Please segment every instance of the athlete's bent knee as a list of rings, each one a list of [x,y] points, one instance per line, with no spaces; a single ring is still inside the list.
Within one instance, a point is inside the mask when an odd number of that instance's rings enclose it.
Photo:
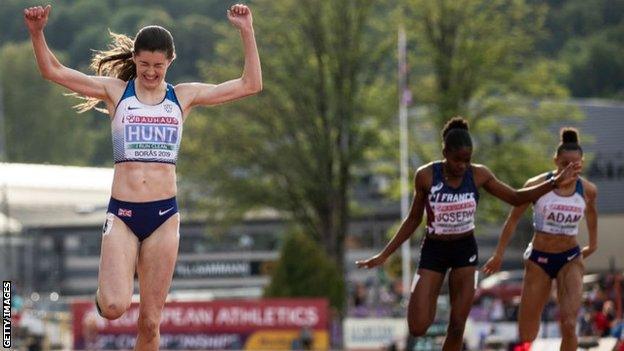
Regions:
[[[141,335],[146,338],[147,341],[151,340],[157,337],[159,333],[159,329],[160,319],[149,316],[139,316],[138,325],[138,330]]]
[[[126,311],[130,306],[131,301],[129,300],[125,301],[121,299],[114,297],[110,294],[103,293],[101,290],[98,290],[96,294],[96,302],[99,308],[99,311],[102,317],[110,320],[114,320],[120,318]]]
[[[536,338],[539,331],[539,329],[534,329],[536,330],[520,330],[519,333],[519,338],[521,342],[533,342]]]
[[[409,324],[409,332],[411,336],[415,337],[419,337],[425,335],[428,329],[429,325],[428,323],[418,323],[420,324],[412,323],[414,324]]]
[[[114,320],[120,318],[124,314],[128,307],[114,302],[101,304],[103,303],[99,302],[102,316],[103,317],[110,320]]]

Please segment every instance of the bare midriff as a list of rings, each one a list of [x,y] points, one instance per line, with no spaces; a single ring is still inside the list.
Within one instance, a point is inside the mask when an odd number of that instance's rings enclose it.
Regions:
[[[177,191],[176,180],[175,165],[171,164],[154,162],[122,162],[115,164],[114,170],[114,176],[112,188],[112,197],[120,201],[135,202],[148,202],[166,199],[176,196]]]
[[[557,253],[566,251],[578,246],[578,243],[575,236],[565,235],[557,235],[541,232],[535,232],[532,241],[533,248],[540,251],[551,253]]]

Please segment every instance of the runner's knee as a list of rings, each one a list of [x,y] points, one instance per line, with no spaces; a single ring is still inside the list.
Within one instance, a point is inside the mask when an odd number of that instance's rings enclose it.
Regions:
[[[412,336],[417,337],[425,335],[428,329],[432,322],[431,318],[426,319],[422,317],[418,318],[408,318],[408,326],[409,332]]]
[[[539,327],[536,328],[534,327],[530,328],[521,328],[519,331],[519,337],[521,342],[531,342],[535,340],[537,336],[539,329]]]
[[[429,325],[419,324],[410,324],[409,327],[409,331],[411,336],[417,337],[425,335],[428,329]]]
[[[107,319],[112,320],[116,319],[122,316],[129,307],[130,305],[130,301],[124,301],[109,294],[106,294],[99,292],[96,298],[97,303],[102,316]]]
[[[124,314],[128,307],[128,306],[122,304],[114,301],[110,302],[106,302],[98,301],[101,312],[102,317],[110,320],[114,320],[120,318]]]

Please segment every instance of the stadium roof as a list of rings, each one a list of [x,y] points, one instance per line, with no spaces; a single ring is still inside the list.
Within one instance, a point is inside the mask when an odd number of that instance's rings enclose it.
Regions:
[[[22,226],[20,222],[13,218],[8,217],[2,213],[0,213],[0,235],[7,233],[18,233],[22,230]]]
[[[105,207],[109,198],[113,175],[113,168],[101,168],[49,165],[4,163],[0,163],[0,212],[17,222],[25,227],[77,225],[92,225],[103,222],[103,213],[97,210]]]

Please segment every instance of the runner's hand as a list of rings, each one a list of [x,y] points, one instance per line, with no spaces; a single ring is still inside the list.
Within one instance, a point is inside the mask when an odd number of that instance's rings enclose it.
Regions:
[[[232,6],[228,9],[227,14],[228,19],[236,28],[241,29],[251,29],[253,20],[251,10],[245,5],[237,4]]]
[[[565,187],[573,183],[577,180],[580,173],[582,169],[581,162],[574,162],[576,163],[571,163],[566,166],[562,172],[557,175],[554,179],[555,185],[556,183],[557,188]]]
[[[596,251],[596,247],[586,246],[582,248],[582,256],[584,259],[586,258]]]
[[[43,30],[48,20],[51,9],[51,5],[47,5],[45,8],[41,6],[37,6],[24,9],[24,20],[29,32],[34,33]]]
[[[360,268],[365,268],[369,269],[381,265],[385,262],[386,258],[381,255],[382,254],[378,254],[368,259],[356,261],[356,265]]]
[[[502,257],[495,255],[493,255],[485,264],[482,269],[485,274],[490,275],[499,271],[501,267],[502,263]]]

